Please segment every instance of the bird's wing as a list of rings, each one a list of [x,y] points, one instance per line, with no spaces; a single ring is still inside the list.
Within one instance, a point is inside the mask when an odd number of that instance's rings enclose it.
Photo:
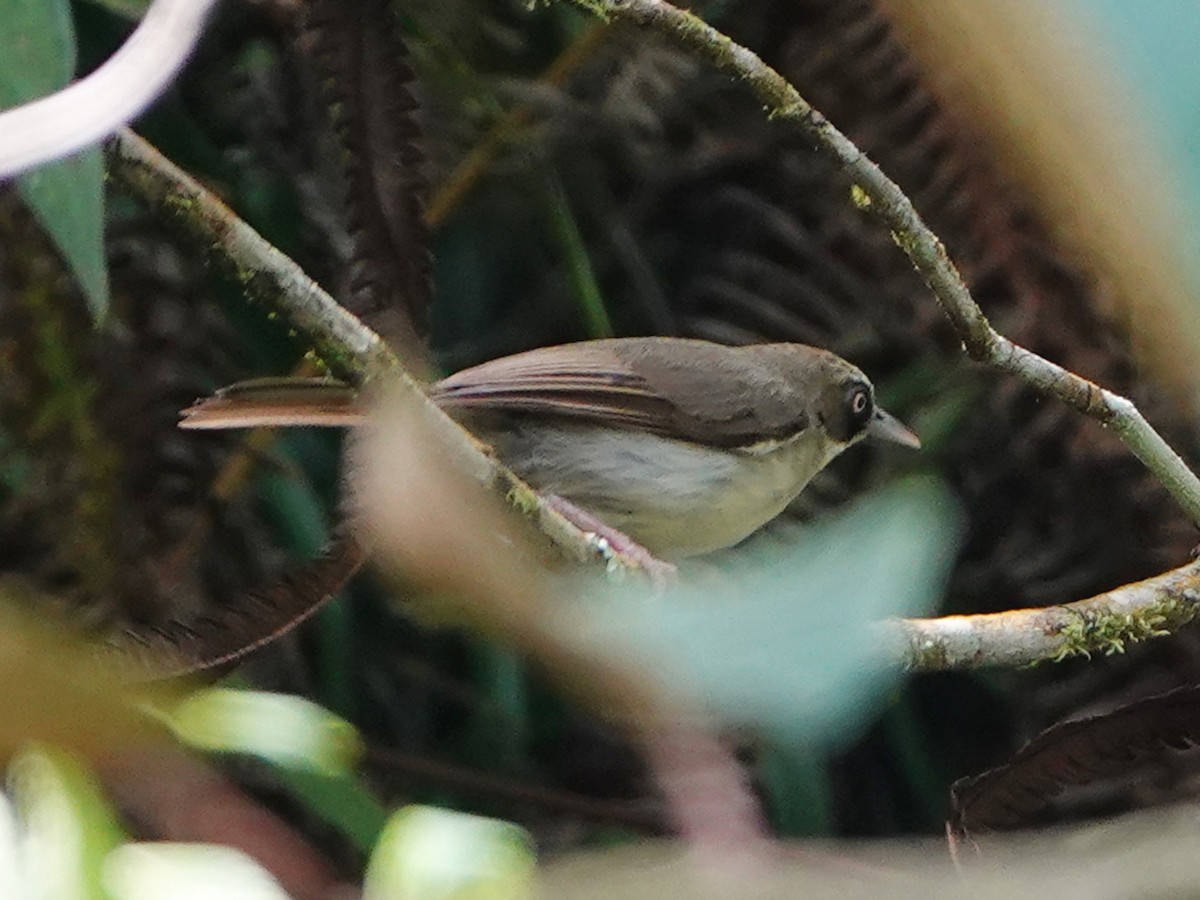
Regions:
[[[791,386],[744,348],[731,348],[700,341],[648,338],[588,342],[544,348],[491,361],[452,375],[430,388],[430,396],[447,411],[507,412],[581,419],[719,447],[739,447],[765,439],[787,439],[804,430],[808,423],[806,405]],[[664,339],[674,345],[665,354]]]

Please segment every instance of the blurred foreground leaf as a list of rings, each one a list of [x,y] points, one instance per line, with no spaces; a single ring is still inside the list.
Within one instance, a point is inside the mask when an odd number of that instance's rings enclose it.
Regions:
[[[409,806],[395,813],[387,824],[369,863],[363,900],[520,900],[533,896],[533,882],[536,865],[531,840],[523,830],[508,822],[430,807]]]
[[[27,892],[21,865],[18,823],[15,809],[5,794],[0,793],[0,897],[20,897]]]
[[[67,262],[83,291],[94,320],[102,320],[109,306],[109,289],[103,242],[104,195],[103,190],[103,163],[98,147],[22,175],[16,182],[22,195]],[[12,107],[60,89],[73,78],[76,62],[74,34],[68,0],[0,0],[0,104],[0,108]]]
[[[178,703],[167,715],[168,722],[180,740],[194,747],[211,751],[249,754],[288,768],[309,770],[333,776],[348,774],[357,761],[361,748],[360,740],[353,726],[314,703],[298,697],[264,692],[212,688],[197,691]]]
[[[159,900],[164,897],[173,900],[289,900],[288,896],[271,875],[247,855],[229,847],[209,844],[133,843],[117,848],[108,857],[103,868],[104,884],[113,900]]]
[[[165,684],[130,686],[118,665],[122,660],[114,657],[111,668],[95,648],[73,635],[67,626],[47,612],[36,621],[0,604],[0,741],[0,757],[4,758],[36,741],[88,757],[104,756],[116,750],[152,744],[162,740],[161,730],[137,709],[144,702],[168,705],[182,687]]]
[[[86,770],[68,755],[58,750],[40,747],[27,750],[14,759],[8,770],[9,789],[17,806],[22,831],[19,843],[28,894],[20,895],[68,900],[107,900],[108,896],[101,884],[101,868],[105,857],[125,839],[114,814]]]
[[[655,603],[640,597],[607,598],[591,605],[583,639],[606,652],[625,651],[632,663],[657,672],[686,695],[703,699],[727,722],[765,727],[791,740],[826,741],[846,735],[859,724],[899,672],[893,652],[873,626],[882,619],[926,611],[938,600],[954,552],[958,512],[947,490],[931,479],[911,479],[868,497],[840,516],[792,531],[786,544],[767,534],[734,558],[723,572],[700,583],[685,583]]]
[[[386,820],[386,811],[356,780],[353,770],[361,752],[361,739],[352,725],[315,703],[293,696],[245,690],[210,688],[197,691],[169,709],[164,718],[182,743],[210,752],[252,755],[273,766],[280,781],[316,815],[334,825],[364,852],[373,847]]]
[[[538,880],[539,895],[562,900],[677,900],[703,900],[751,896],[759,900],[788,900],[799,897],[832,897],[841,900],[961,900],[1007,900],[1018,897],[1051,897],[1057,900],[1183,898],[1200,894],[1200,868],[1195,865],[1196,820],[1191,807],[1144,812],[1084,825],[989,838],[979,848],[961,847],[957,868],[941,839],[782,844],[777,863],[750,877],[745,870],[733,870],[725,878],[717,867],[698,866],[681,842],[649,841],[616,849],[568,854],[540,868]]]

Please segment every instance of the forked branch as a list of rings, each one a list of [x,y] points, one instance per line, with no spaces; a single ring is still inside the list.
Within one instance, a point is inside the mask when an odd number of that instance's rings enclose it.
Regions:
[[[568,0],[606,19],[623,19],[664,32],[718,67],[744,80],[764,106],[768,117],[793,125],[814,142],[817,151],[839,164],[854,180],[856,200],[889,227],[896,242],[910,258],[952,322],[970,358],[1015,375],[1042,392],[1054,396],[1113,430],[1179,503],[1194,523],[1200,525],[1200,479],[1147,421],[1132,402],[1012,342],[995,331],[971,295],[940,240],[923,221],[904,192],[815,108],[783,77],[754,54],[692,14],[661,0]]]

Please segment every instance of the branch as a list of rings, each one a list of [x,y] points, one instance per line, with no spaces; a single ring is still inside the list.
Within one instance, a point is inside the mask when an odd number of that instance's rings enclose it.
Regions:
[[[624,572],[639,568],[636,562],[605,547],[542,502],[536,492],[484,450],[478,442],[430,401],[385,342],[335,301],[296,264],[235,215],[223,202],[126,128],[105,145],[110,175],[126,190],[207,247],[234,275],[249,295],[283,317],[310,340],[315,350],[337,374],[358,385],[379,381],[395,382],[403,392],[420,395],[428,423],[456,453],[466,472],[499,493],[509,505],[534,524],[568,558],[583,562],[601,558]]]
[[[401,366],[382,339],[344,309],[289,259],[237,216],[223,202],[159,153],[153,146],[126,128],[105,145],[109,174],[131,194],[178,225],[213,252],[240,283],[250,297],[282,315],[309,338],[316,352],[337,374],[356,384],[364,383],[375,375]]]
[[[1178,569],[1083,600],[1045,608],[1013,610],[999,613],[922,619],[894,620],[883,624],[890,637],[898,642],[897,655],[907,669],[923,671],[1030,665],[1047,660],[1060,661],[1070,657],[1123,652],[1126,645],[1167,634],[1194,619],[1200,610],[1200,561],[1194,561]]]
[[[1195,523],[1200,524],[1200,480],[1145,419],[1130,400],[1113,393],[1012,342],[995,331],[973,298],[937,236],[928,228],[902,190],[784,79],[755,55],[696,17],[661,0],[568,0],[606,19],[621,18],[665,32],[719,67],[746,81],[771,118],[791,123],[816,144],[816,150],[840,165],[854,180],[854,201],[880,218],[923,277],[955,327],[969,357],[1015,375],[1112,429],[1168,490]]]

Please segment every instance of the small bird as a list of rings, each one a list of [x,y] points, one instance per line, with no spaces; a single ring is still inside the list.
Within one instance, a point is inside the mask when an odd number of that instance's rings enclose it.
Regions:
[[[791,342],[733,347],[695,339],[652,337],[595,340],[537,349],[469,367],[430,386],[427,393],[437,405],[494,448],[496,456],[583,528],[599,532],[619,548],[622,537],[661,560],[676,560],[733,546],[781,513],[819,471],[844,450],[867,436],[919,449],[918,436],[875,404],[872,384],[859,369],[830,351]],[[214,428],[358,424],[366,413],[351,387],[329,380],[267,379],[236,384],[182,412],[181,428]]]

